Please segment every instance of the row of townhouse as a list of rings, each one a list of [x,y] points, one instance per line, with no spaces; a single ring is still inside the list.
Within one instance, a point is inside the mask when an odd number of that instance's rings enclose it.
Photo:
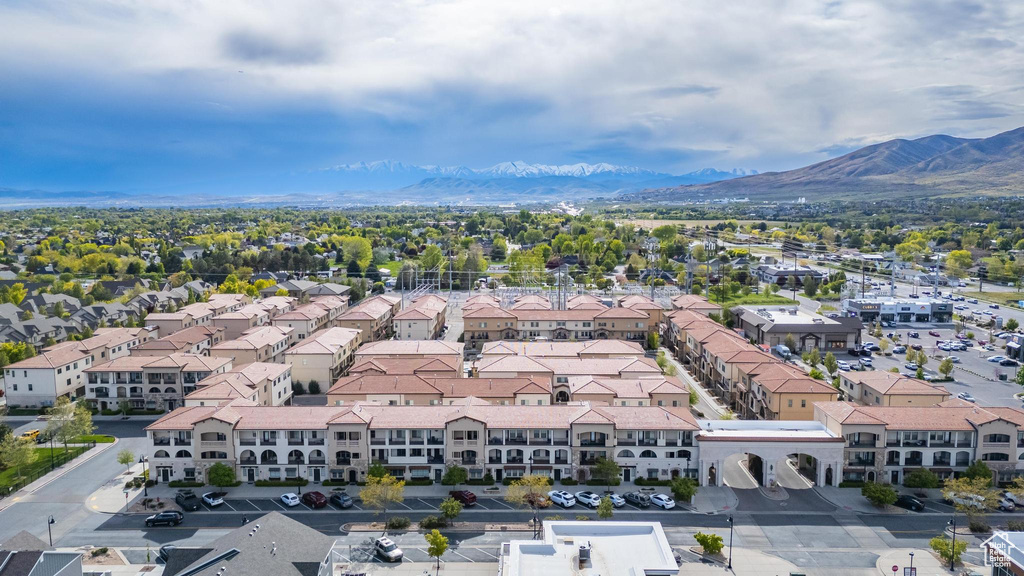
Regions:
[[[329,405],[349,405],[359,402],[375,402],[387,405],[429,405],[452,404],[473,396],[495,405],[548,405],[556,403],[556,393],[559,403],[586,401],[595,405],[684,407],[689,405],[689,391],[683,383],[672,377],[658,377],[634,379],[598,378],[587,376],[570,379],[568,391],[563,388],[554,393],[550,381],[522,377],[486,378],[432,377],[411,374],[407,375],[377,374],[372,373],[351,375],[338,380],[327,393]]]
[[[295,328],[295,341],[301,341],[319,330],[337,325],[336,320],[342,316],[348,307],[348,296],[314,296],[309,303],[295,308],[287,312],[278,315],[271,320],[272,325],[280,327]]]
[[[362,331],[339,327],[332,327],[317,331],[285,352],[284,359],[291,369],[294,381],[306,384],[316,382],[325,388],[342,376],[353,363],[356,351],[362,341]]]
[[[65,396],[72,400],[86,396],[86,380],[82,372],[92,365],[127,356],[131,350],[155,337],[157,333],[155,329],[141,328],[102,328],[92,337],[84,340],[63,342],[47,348],[35,356],[7,366],[4,370],[4,392],[9,406],[40,407],[53,405],[58,397]]]
[[[787,420],[812,420],[814,403],[838,400],[838,391],[825,382],[811,378],[801,370],[767,353],[760,347],[752,344],[735,332],[699,313],[691,310],[678,310],[667,315],[665,331],[666,343],[675,350],[678,359],[686,365],[689,372],[697,381],[715,394],[735,413],[746,419]]]
[[[184,406],[217,406],[238,399],[244,399],[263,406],[291,405],[292,393],[292,368],[285,364],[256,362],[236,367],[224,372],[210,375],[197,383],[196,389],[184,397]]]
[[[984,461],[994,472],[999,482],[1008,482],[1024,468],[1024,410],[1006,407],[982,407],[956,399],[931,406],[864,406],[846,402],[819,403],[815,408],[815,419],[846,440],[844,451],[843,478],[850,481],[874,481],[900,484],[912,470],[926,468],[943,478],[960,473],[976,460]]]
[[[400,297],[384,294],[365,299],[341,315],[336,322],[337,326],[362,331],[364,342],[373,342],[388,339],[394,334],[394,326],[393,319],[400,311],[402,301]]]
[[[233,312],[252,302],[245,294],[211,294],[206,302],[196,302],[181,307],[172,312],[157,312],[146,315],[145,324],[158,326],[163,334],[168,334],[195,326],[207,326],[214,325],[213,319],[217,316]]]
[[[266,287],[259,292],[262,297],[273,297],[281,290],[287,291],[287,296],[297,299],[312,298],[320,296],[333,296],[348,299],[349,286],[332,282],[325,282],[321,283],[305,280],[288,280]]]
[[[185,397],[196,389],[199,382],[211,375],[232,369],[231,359],[188,354],[175,353],[167,356],[125,356],[101,363],[97,362],[83,370],[87,380],[85,399],[102,410],[117,409],[125,402],[133,409],[172,410],[183,405]]]
[[[464,373],[462,359],[454,360],[447,357],[427,358],[395,358],[372,356],[363,356],[354,360],[352,365],[348,370],[348,375],[367,374],[383,374],[395,376],[410,375],[417,375],[429,378],[461,377]]]
[[[465,345],[463,343],[438,340],[385,340],[383,341],[368,341],[358,348],[354,355],[354,361],[356,365],[369,359],[386,360],[437,360],[445,366],[458,366],[458,376],[465,374],[462,369]]]
[[[645,310],[619,307],[612,308],[602,307],[598,308],[580,307],[565,310],[525,307],[508,309],[481,305],[463,311],[465,342],[469,350],[480,350],[485,343],[498,340],[545,340],[556,341],[604,339],[615,339],[639,342],[645,341],[649,332],[657,329],[657,325]]]
[[[224,340],[224,329],[211,326],[194,326],[146,342],[132,349],[131,354],[135,356],[165,356],[176,353],[202,355],[208,355],[211,348]]]
[[[489,356],[475,362],[473,368],[473,375],[479,378],[529,378],[550,383],[557,402],[567,402],[571,392],[572,382],[594,378],[627,379],[661,378],[662,370],[653,359],[644,356],[638,357],[579,358],[569,357],[535,357],[512,355]]]
[[[447,299],[433,294],[428,294],[413,299],[409,306],[394,315],[394,333],[396,339],[409,340],[429,340],[439,338],[446,323]]]
[[[210,356],[232,359],[233,364],[238,365],[256,362],[283,363],[286,350],[290,348],[296,340],[296,329],[285,326],[270,325],[252,328],[242,333],[238,338],[231,340],[225,340],[214,345],[209,350]]]
[[[687,408],[594,406],[585,403],[541,406],[489,405],[471,397],[460,404],[429,406],[384,406],[373,404],[322,407],[258,406],[247,400],[236,400],[220,406],[181,407],[147,427],[147,451],[156,481],[167,482],[175,480],[204,481],[207,469],[216,462],[232,466],[242,481],[305,478],[317,483],[325,480],[364,481],[368,467],[377,462],[399,477],[441,479],[447,466],[463,466],[474,480],[490,474],[497,480],[529,474],[546,474],[554,478],[587,479],[598,457],[613,458],[622,468],[622,480],[631,481],[638,477],[665,479],[681,475],[692,475],[697,463],[696,434],[701,430]]]

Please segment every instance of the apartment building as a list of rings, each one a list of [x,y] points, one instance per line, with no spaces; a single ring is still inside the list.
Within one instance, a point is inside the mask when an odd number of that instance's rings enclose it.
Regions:
[[[173,312],[155,312],[146,316],[145,320],[146,326],[155,326],[159,328],[161,334],[169,334],[195,326],[205,326],[210,325],[214,314],[213,310],[205,303],[198,302],[183,307]]]
[[[550,382],[556,397],[556,402],[567,402],[571,392],[569,383],[571,378],[588,377],[628,379],[643,378],[660,378],[663,372],[654,360],[646,357],[580,358],[538,358],[510,355],[486,357],[474,363],[474,375],[479,378],[528,378]]]
[[[1021,462],[1020,451],[1024,444],[1024,410],[1004,407],[981,407],[959,400],[950,400],[934,406],[862,406],[847,402],[818,403],[815,408],[815,419],[846,440],[842,477],[847,480],[901,483],[908,472],[925,467],[943,478],[959,473],[976,460],[981,459],[997,474],[999,481],[1006,482],[1014,477]]]
[[[393,316],[395,338],[403,340],[429,340],[439,338],[446,321],[447,299],[431,294],[415,298],[408,307]]]
[[[219,462],[233,467],[242,481],[306,478],[313,482],[328,480],[364,481],[369,464],[380,463],[397,477],[441,479],[447,466],[463,466],[474,480],[490,473],[497,480],[529,474],[546,474],[556,479],[570,477],[585,480],[591,476],[590,467],[601,457],[612,457],[621,465],[625,482],[640,477],[663,479],[691,473],[690,466],[698,461],[694,435],[700,428],[686,408],[594,406],[585,403],[562,405],[484,405],[471,402],[430,406],[358,404],[351,406],[303,407],[293,406],[265,407],[242,399],[220,406],[181,407],[147,427],[148,453],[155,478],[163,483],[173,480],[204,481],[208,467]]]
[[[460,377],[464,373],[462,360],[454,360],[448,357],[434,358],[397,358],[375,357],[364,357],[355,360],[348,370],[348,374],[376,374],[401,375],[417,375],[430,378],[437,378]]]
[[[232,340],[225,340],[213,346],[208,350],[211,356],[231,359],[233,364],[238,365],[260,362],[277,363],[283,363],[285,352],[293,344],[296,330],[288,327],[275,325],[255,327],[244,332],[239,338]]]
[[[640,295],[629,295],[619,299],[618,304],[619,307],[640,311],[646,313],[650,319],[650,322],[654,325],[660,325],[664,320],[664,316],[667,311],[660,305],[655,302],[649,297]]]
[[[143,409],[161,409],[172,410],[183,405],[184,397],[194,391],[199,382],[212,374],[217,374],[232,369],[231,359],[178,353],[167,356],[126,356],[103,363],[97,363],[83,370],[87,380],[85,398],[102,410],[118,408],[123,401],[127,401],[132,408]]]
[[[272,321],[273,326],[292,328],[295,332],[295,340],[300,341],[317,331],[330,326],[331,316],[331,310],[315,303],[310,303],[298,307],[289,312],[277,315]]]
[[[175,353],[203,355],[208,355],[210,348],[224,340],[224,328],[209,326],[194,326],[156,339],[150,340],[133,348],[130,354],[134,356],[167,356]]]
[[[433,405],[450,404],[471,398],[478,399],[489,404],[547,405],[552,403],[551,389],[547,382],[536,382],[527,378],[480,379],[453,377],[426,377],[415,375],[359,374],[339,379],[327,393],[329,405],[351,405],[358,402],[375,402],[385,405]]]
[[[510,355],[516,355],[537,358],[602,358],[625,357],[642,357],[645,353],[643,346],[639,343],[620,340],[590,340],[573,342],[529,341],[496,341],[484,343],[480,353],[481,358]]]
[[[691,294],[683,294],[672,299],[672,305],[674,310],[684,310],[689,311],[706,316],[713,314],[721,314],[722,309],[720,305],[712,303],[702,296]]]
[[[463,312],[465,343],[470,350],[480,350],[485,343],[498,340],[541,340],[558,341],[602,339],[614,339],[641,342],[645,341],[649,332],[658,328],[644,310],[618,307],[614,308],[581,306],[574,309],[556,310],[541,307],[535,308],[520,300],[518,308],[507,309],[495,307],[479,306]]]
[[[185,396],[185,406],[216,406],[238,399],[250,400],[258,405],[267,406],[290,405],[292,396],[292,384],[291,367],[285,364],[257,362],[240,366],[224,372],[212,375],[198,382],[195,390]]]
[[[394,326],[393,321],[394,316],[400,311],[401,299],[387,295],[379,295],[364,300],[339,316],[335,321],[336,326],[362,331],[364,343],[388,339],[393,333]]]
[[[92,364],[91,354],[72,345],[44,351],[37,355],[7,366],[4,370],[4,389],[8,405],[34,408],[54,405],[58,397],[64,396],[74,399],[85,396],[85,380],[81,372]]]
[[[736,327],[741,334],[757,343],[773,347],[786,342],[789,335],[796,344],[796,349],[791,352],[798,353],[815,348],[823,355],[828,352],[839,354],[860,346],[860,336],[864,325],[859,318],[849,317],[830,318],[806,312],[795,306],[742,306],[732,309]]]
[[[225,340],[235,340],[248,330],[269,324],[271,319],[270,315],[264,307],[256,304],[249,304],[232,311],[212,317],[212,326],[223,328]]]
[[[354,354],[361,342],[361,331],[344,328],[333,327],[317,331],[284,353],[284,362],[291,367],[293,380],[305,384],[315,381],[325,389],[342,376],[347,368],[352,365]]]
[[[863,405],[886,406],[930,406],[939,404],[949,399],[951,394],[943,387],[922,380],[905,376],[901,374],[878,370],[869,371],[840,371],[840,386],[844,399]]]
[[[252,304],[252,298],[245,294],[232,294],[210,293],[206,299],[206,303],[214,313],[214,315],[219,315],[235,311],[245,306]]]
[[[270,296],[259,300],[253,303],[254,306],[257,306],[267,313],[271,320],[275,318],[279,315],[291,311],[296,305],[297,299],[287,296]]]
[[[676,377],[653,377],[622,379],[618,378],[598,378],[587,376],[569,378],[568,400],[563,389],[559,390],[552,396],[560,402],[570,402],[583,401],[598,405],[603,404],[611,406],[660,406],[677,408],[689,406],[689,388]]]
[[[420,341],[408,340],[390,340],[364,343],[355,353],[355,363],[368,358],[419,359],[438,359],[448,365],[462,366],[465,345],[463,343],[434,340],[424,340]]]

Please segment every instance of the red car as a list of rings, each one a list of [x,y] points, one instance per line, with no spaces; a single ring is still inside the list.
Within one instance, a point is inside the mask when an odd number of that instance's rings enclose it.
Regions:
[[[936,330],[931,330],[933,331],[929,331],[928,333],[930,336],[939,337],[941,336],[939,332]]]
[[[302,494],[301,500],[303,503],[311,508],[317,509],[326,507],[328,502],[326,496],[317,491],[313,491]]]
[[[461,503],[465,507],[473,506],[477,501],[476,495],[470,491],[450,491],[450,497]]]

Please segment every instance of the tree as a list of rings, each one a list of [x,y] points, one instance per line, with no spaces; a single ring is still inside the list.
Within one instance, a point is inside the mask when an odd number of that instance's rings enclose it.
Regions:
[[[832,352],[827,352],[823,362],[823,365],[827,372],[830,378],[834,378],[838,371],[838,362],[836,358]]]
[[[918,468],[905,475],[903,484],[905,487],[912,488],[934,489],[939,487],[940,480],[936,474],[925,468]]]
[[[787,277],[786,284],[786,288],[792,291],[794,300],[795,299],[796,293],[797,284],[795,275],[791,275]]]
[[[1010,319],[1006,321],[1005,326],[1006,329],[1014,333],[1020,326],[1018,321],[1014,318],[1010,318]]]
[[[886,355],[886,353],[890,347],[891,343],[887,338],[882,338],[878,343],[879,348],[882,355]]]
[[[813,298],[817,295],[818,289],[818,285],[816,281],[813,276],[809,275],[804,278],[803,287],[804,295],[809,298]]]
[[[862,495],[875,506],[881,507],[894,504],[898,497],[896,490],[889,485],[872,482],[868,482],[861,489]]]
[[[461,512],[463,508],[462,503],[450,497],[442,501],[438,508],[446,520],[450,521],[455,519]]]
[[[405,482],[388,474],[381,477],[375,476],[368,476],[366,485],[359,494],[363,504],[383,514],[383,520],[385,527],[387,524],[387,511],[391,505],[403,502]]]
[[[620,466],[611,458],[598,457],[591,469],[592,476],[596,479],[604,482],[607,490],[610,490],[612,483],[619,480],[621,472]]]
[[[947,256],[945,262],[946,271],[948,275],[957,279],[964,278],[967,274],[967,270],[973,266],[973,258],[971,254],[968,250],[951,250]]]
[[[9,433],[0,445],[0,463],[7,468],[14,468],[16,472],[17,477],[21,477],[21,469],[32,461],[33,453],[33,443],[30,439],[17,437]]]
[[[380,478],[390,474],[382,464],[378,462],[373,462],[368,468],[367,473],[369,477],[375,477]]]
[[[929,543],[930,547],[947,563],[952,561],[954,564],[959,562],[961,555],[967,550],[967,543],[964,539],[960,539],[955,542],[955,548],[952,540],[943,536],[938,536],[931,539]]]
[[[233,486],[236,482],[235,472],[233,468],[223,463],[214,463],[207,471],[207,477],[208,483],[219,488],[223,488]]]
[[[135,456],[133,452],[129,449],[125,448],[118,452],[117,458],[117,462],[129,468],[135,463]]]
[[[466,468],[455,466],[448,466],[442,479],[442,485],[454,486],[455,485],[464,484],[468,479],[468,472]]]
[[[67,444],[76,436],[75,431],[75,413],[76,407],[72,404],[67,396],[60,396],[52,407],[47,410],[49,417],[46,428],[47,435],[63,444],[67,453]]]
[[[699,401],[699,396],[695,389],[691,389],[689,395],[689,406],[695,406]]]
[[[796,341],[792,334],[786,334],[784,341],[785,346],[789,349],[791,353],[796,353],[797,350],[796,345]]]
[[[680,501],[691,502],[693,497],[696,495],[698,488],[697,482],[693,479],[688,477],[677,477],[672,480],[670,484],[670,488],[675,498]]]
[[[707,534],[698,531],[694,536],[695,540],[700,544],[705,554],[712,556],[719,554],[724,546],[724,541],[722,537],[713,533]]]
[[[982,460],[978,459],[971,463],[963,472],[962,476],[971,479],[984,479],[991,484],[992,478],[992,469]]]
[[[609,496],[604,496],[601,500],[597,508],[597,514],[599,518],[604,519],[612,518],[614,513],[614,506]]]
[[[533,513],[534,529],[538,534],[539,526],[537,518],[537,509],[548,506],[550,502],[546,495],[550,485],[548,476],[536,474],[532,474],[521,477],[510,484],[504,498],[506,502],[522,508],[530,508]]]
[[[432,531],[424,535],[425,539],[428,544],[428,548],[427,552],[429,556],[435,558],[437,563],[435,575],[439,572],[439,567],[440,559],[448,548],[448,538],[440,533],[437,529],[433,529]]]
[[[74,418],[71,431],[72,437],[77,437],[89,435],[93,433],[95,429],[92,418],[92,413],[86,404],[81,402],[76,404],[74,412]]]
[[[813,348],[808,352],[803,355],[803,361],[813,368],[817,367],[817,366],[821,361],[820,353],[817,348]]]
[[[945,377],[943,378],[949,379],[952,372],[953,372],[954,366],[953,360],[947,357],[940,362],[938,369],[940,373]]]
[[[311,380],[308,384],[308,390],[309,394],[314,395],[320,394],[321,390],[319,383],[315,380]]]

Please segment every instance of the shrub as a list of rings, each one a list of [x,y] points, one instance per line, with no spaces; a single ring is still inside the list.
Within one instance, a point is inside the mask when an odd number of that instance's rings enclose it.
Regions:
[[[696,541],[700,544],[705,554],[711,555],[715,555],[719,554],[724,546],[724,542],[722,537],[715,534],[706,534],[698,531],[694,536]]]
[[[419,523],[419,528],[426,529],[445,528],[447,525],[447,521],[445,518],[437,516],[425,516]]]
[[[670,486],[670,480],[648,479],[640,477],[634,480],[634,484],[638,486]]]
[[[388,519],[386,525],[388,529],[407,529],[411,524],[411,520],[407,517],[400,517],[396,516]]]
[[[588,521],[592,520],[591,518],[585,515],[577,515],[575,519],[577,521]]]
[[[991,531],[991,528],[988,524],[981,520],[971,520],[969,523],[969,528],[972,533],[987,533]]]
[[[953,541],[943,536],[939,536],[930,540],[929,544],[932,549],[947,563],[953,560],[954,564],[959,561],[961,555],[967,548],[967,542],[962,539],[958,539],[955,544],[955,550],[952,546]]]
[[[898,497],[896,490],[889,485],[869,482],[864,485],[861,490],[863,496],[876,506],[882,507],[882,506],[894,504]]]
[[[109,548],[105,547],[101,547],[103,548],[98,548],[91,551],[91,557],[95,557],[107,554]]]
[[[563,478],[560,480],[560,484],[566,486],[575,486],[579,484],[580,483],[576,480],[572,478]]]
[[[193,488],[202,487],[205,485],[201,482],[176,480],[168,482],[168,487],[173,488]]]
[[[1024,531],[1024,521],[1018,520],[1009,520],[1007,523],[1007,527],[1008,531],[1015,532],[1019,532]]]
[[[433,484],[433,480],[430,478],[414,478],[406,481],[406,486],[427,486]]]
[[[607,480],[601,479],[593,479],[587,480],[585,484],[588,486],[618,486],[622,483],[620,478],[611,478]]]
[[[550,516],[545,516],[542,520],[547,522],[552,521],[559,521],[564,520],[564,517],[560,515],[548,515]]]
[[[308,484],[308,480],[304,479],[288,479],[284,480],[259,480],[255,481],[254,485],[260,487],[288,487],[305,486]]]
[[[920,488],[931,489],[938,488],[940,483],[938,476],[929,470],[921,468],[913,471],[906,475],[904,479],[903,486],[910,488]]]
[[[862,488],[867,482],[861,481],[842,481],[839,485],[840,488]]]
[[[502,485],[506,486],[510,486],[514,482],[520,479],[518,478],[510,477],[506,477],[502,479]],[[549,477],[547,480],[547,484],[550,486],[554,484],[554,480]]]
[[[292,388],[293,394],[297,396],[305,394],[305,390],[301,382],[292,381]]]
[[[317,380],[311,380],[308,384],[308,392],[312,395],[316,395],[321,393],[321,388]]]

